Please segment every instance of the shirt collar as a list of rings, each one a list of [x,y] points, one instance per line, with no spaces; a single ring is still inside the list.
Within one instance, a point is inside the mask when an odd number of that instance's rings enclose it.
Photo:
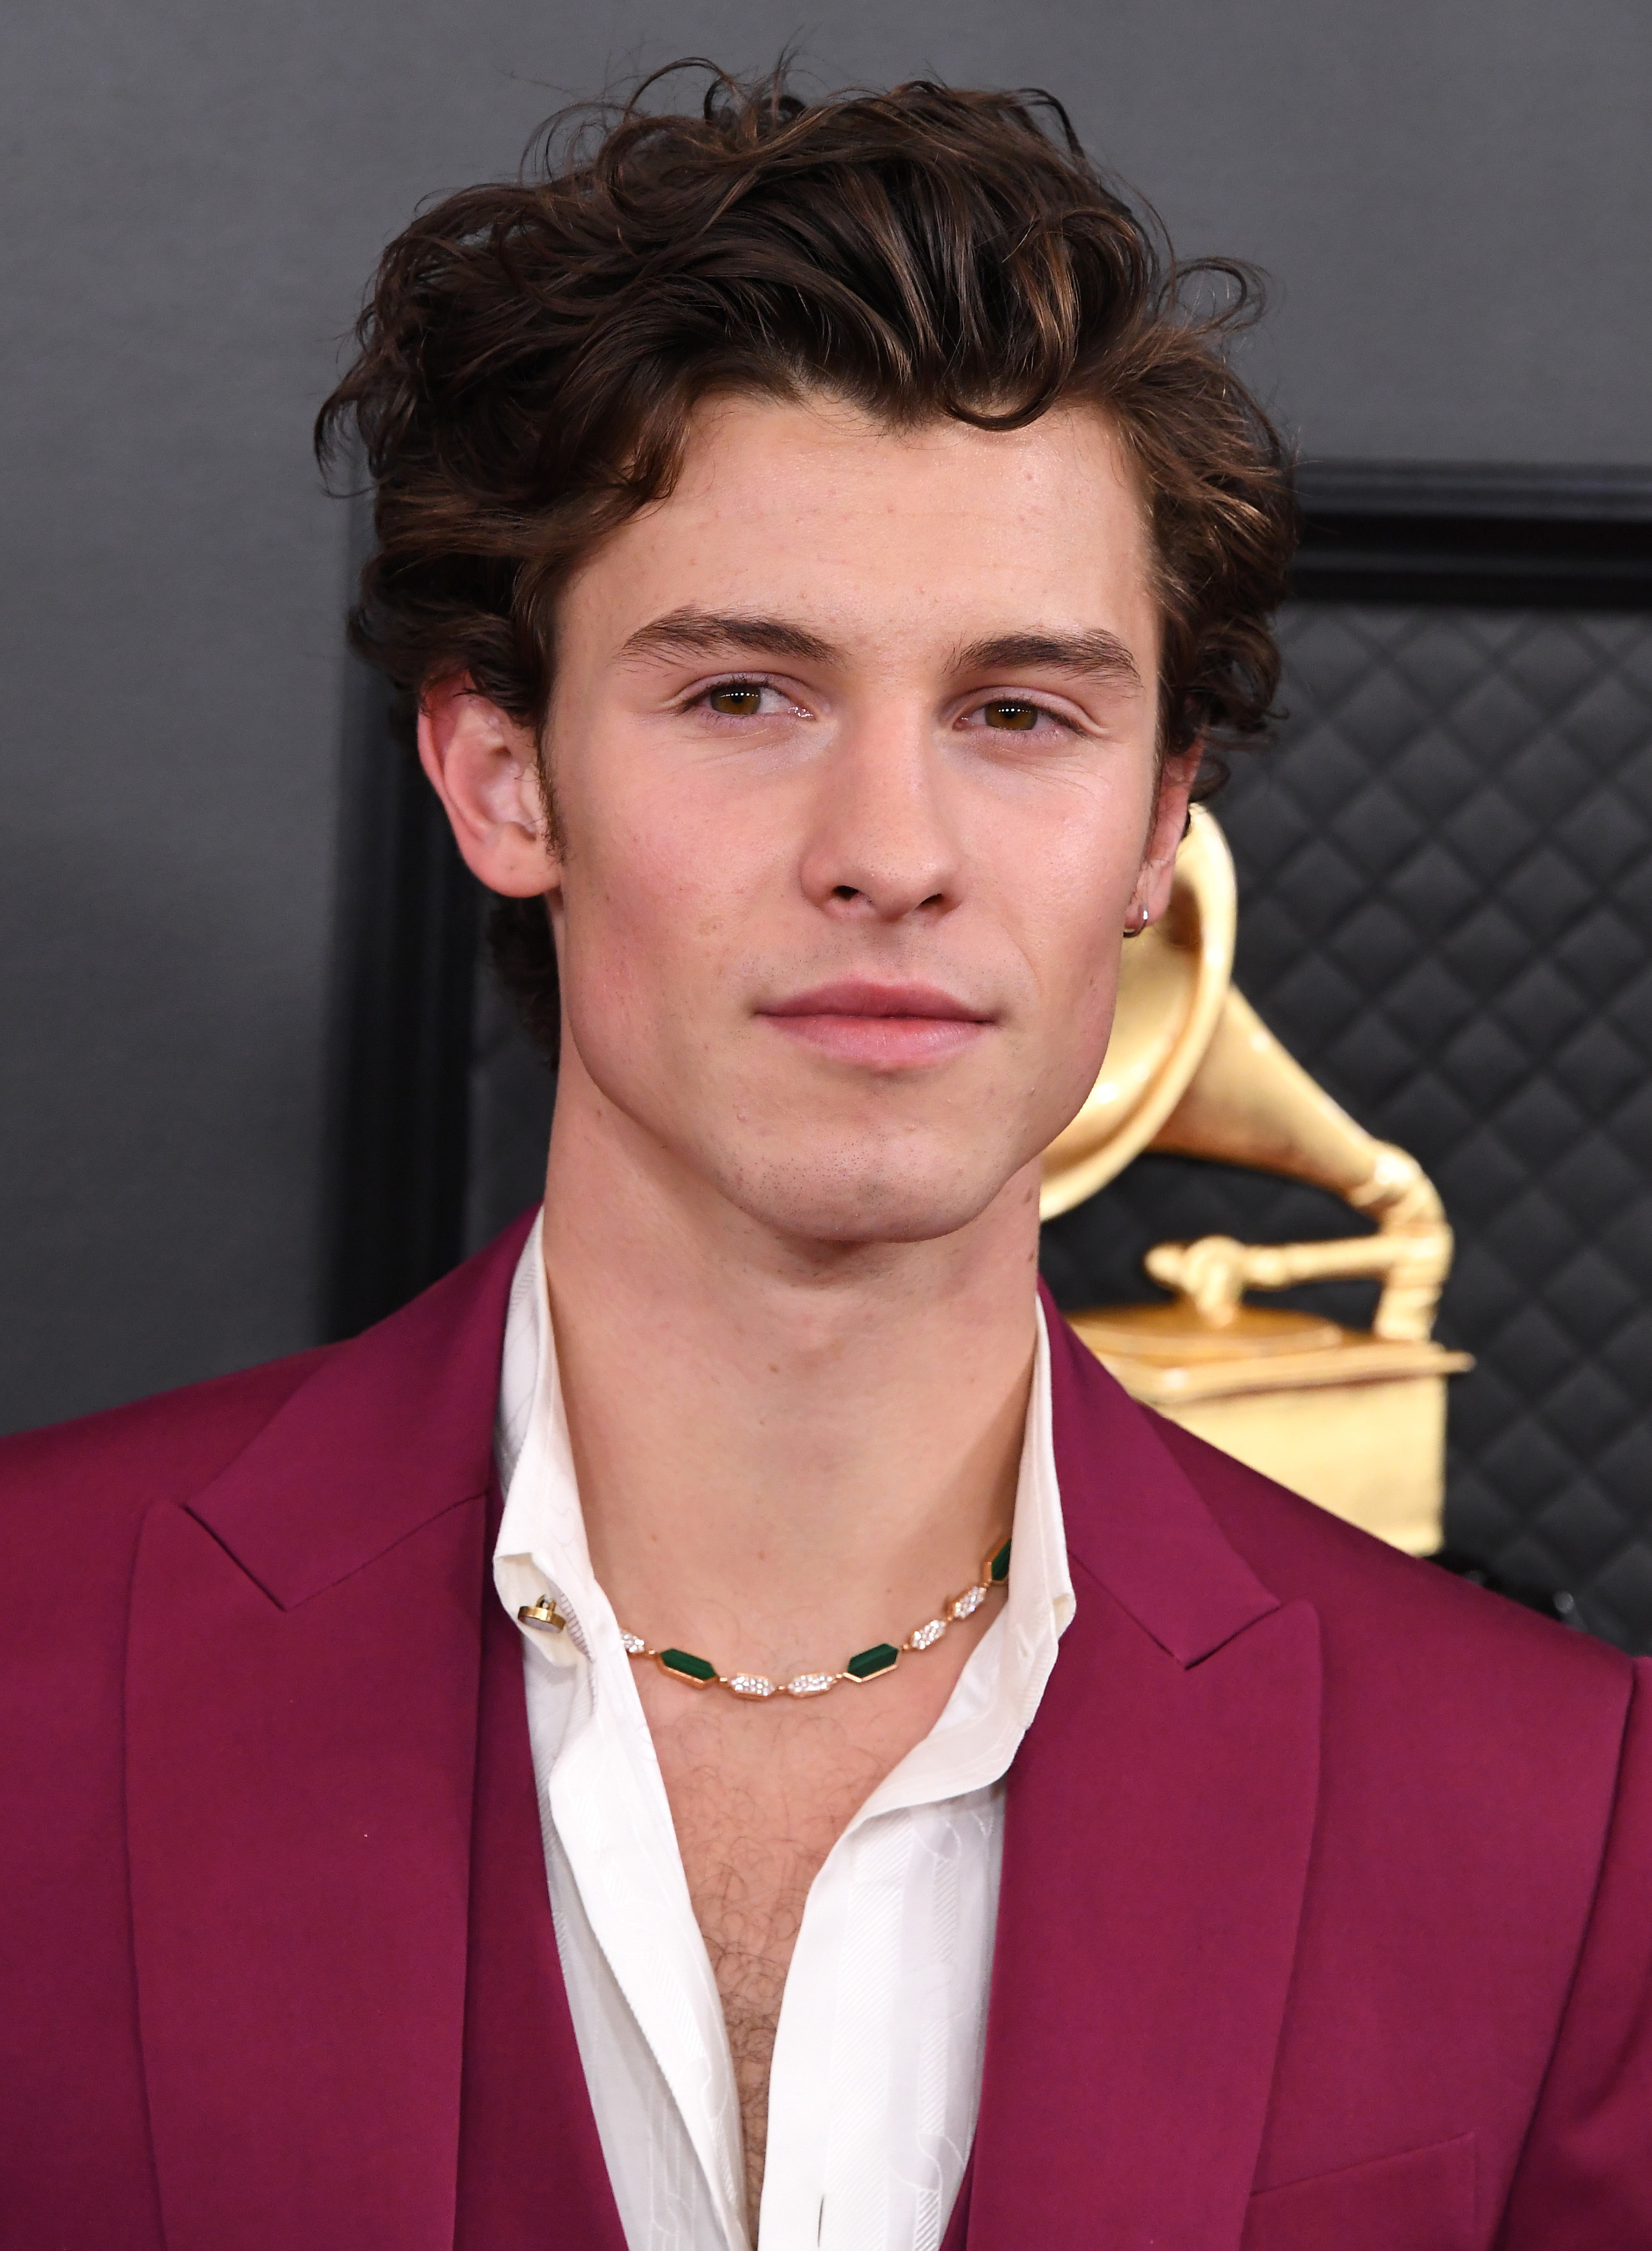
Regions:
[[[607,1683],[628,1703],[636,1696],[617,1620],[591,1570],[560,1382],[543,1257],[542,1219],[536,1219],[518,1262],[508,1299],[494,1444],[506,1501],[494,1560],[498,1592],[512,1614],[550,1592],[570,1621],[567,1633],[536,1634],[536,1644],[554,1663],[592,1665],[594,1693]],[[1004,1609],[974,1651],[937,1724],[874,1791],[853,1825],[899,1806],[930,1802],[987,1785],[1005,1772],[1040,1704],[1063,1633],[1075,1611],[1054,1449],[1049,1338],[1041,1306],[1038,1308],[1034,1363],[1013,1520],[1013,1559]]]

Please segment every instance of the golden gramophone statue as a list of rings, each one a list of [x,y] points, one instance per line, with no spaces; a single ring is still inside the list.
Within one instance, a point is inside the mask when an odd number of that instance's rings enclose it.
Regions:
[[[1286,1175],[1334,1192],[1374,1226],[1374,1232],[1330,1241],[1252,1246],[1223,1236],[1155,1247],[1144,1261],[1149,1276],[1173,1293],[1171,1301],[1098,1309],[1070,1317],[1080,1335],[1132,1395],[1186,1428],[1344,1518],[1416,1555],[1441,1546],[1446,1378],[1472,1362],[1430,1340],[1436,1305],[1451,1263],[1452,1238],[1438,1195],[1414,1157],[1362,1130],[1278,1044],[1231,982],[1237,908],[1233,862],[1215,820],[1196,808],[1179,855],[1168,914],[1125,947],[1114,1030],[1100,1076],[1082,1110],[1045,1153],[1041,1207],[1045,1219],[1065,1212],[1096,1192],[1144,1150],[1192,1156]],[[1249,1304],[1245,1293],[1349,1276],[1377,1278],[1383,1286],[1370,1332],[1353,1330],[1308,1313]]]

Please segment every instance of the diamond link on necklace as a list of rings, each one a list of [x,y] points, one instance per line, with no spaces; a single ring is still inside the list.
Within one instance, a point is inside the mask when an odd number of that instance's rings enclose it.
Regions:
[[[745,1700],[765,1700],[782,1693],[800,1699],[825,1694],[841,1682],[861,1683],[895,1671],[902,1652],[920,1652],[938,1644],[951,1624],[971,1617],[992,1592],[1003,1590],[1007,1583],[1012,1542],[1007,1539],[984,1560],[976,1583],[945,1603],[943,1612],[915,1628],[902,1644],[879,1643],[850,1657],[843,1671],[802,1673],[783,1684],[756,1673],[720,1674],[709,1660],[675,1647],[656,1648],[622,1627],[620,1639],[629,1658],[653,1659],[669,1676],[695,1689],[716,1686]],[[537,1603],[519,1608],[519,1621],[542,1630],[565,1631],[568,1622],[551,1597],[543,1596]]]

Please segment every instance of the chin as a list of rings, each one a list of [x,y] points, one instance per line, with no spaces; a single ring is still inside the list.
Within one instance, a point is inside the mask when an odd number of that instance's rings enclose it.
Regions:
[[[916,1243],[943,1238],[969,1226],[994,1202],[1026,1162],[1018,1153],[999,1163],[983,1162],[980,1151],[939,1155],[906,1148],[897,1153],[851,1148],[794,1155],[778,1165],[764,1160],[737,1166],[724,1189],[748,1216],[779,1235],[799,1240],[841,1245]]]

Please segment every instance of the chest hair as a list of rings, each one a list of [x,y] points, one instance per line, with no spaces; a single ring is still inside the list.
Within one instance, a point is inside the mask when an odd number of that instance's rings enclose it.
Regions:
[[[853,1742],[816,1713],[796,1715],[816,1723],[806,1732],[785,1726],[791,1714],[712,1710],[674,1729],[660,1747],[662,1769],[694,1910],[708,1949],[723,2006],[741,2112],[749,2227],[755,2241],[765,2161],[770,2070],[783,1994],[810,1887],[833,1846],[893,1762],[881,1747]],[[768,1725],[767,1742],[750,1725],[755,1720]]]

